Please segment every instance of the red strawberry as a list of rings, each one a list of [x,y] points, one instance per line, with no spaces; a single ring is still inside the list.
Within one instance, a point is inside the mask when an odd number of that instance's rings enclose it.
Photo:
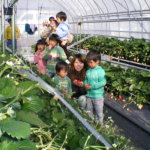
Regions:
[[[122,100],[123,103],[126,103],[126,100]]]
[[[90,85],[86,84],[88,85],[85,85],[86,90],[87,89],[90,89]]]
[[[134,62],[137,62],[137,58],[134,58]]]
[[[67,90],[63,90],[63,94],[67,94]]]
[[[123,98],[120,94],[119,96],[119,100],[123,100]]]
[[[82,86],[83,86],[83,81],[77,80],[77,85]]]

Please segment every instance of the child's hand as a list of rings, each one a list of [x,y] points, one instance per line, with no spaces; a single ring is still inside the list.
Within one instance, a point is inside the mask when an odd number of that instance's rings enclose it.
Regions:
[[[83,81],[78,80],[74,80],[73,83],[78,86],[83,87],[84,85]]]
[[[86,84],[85,87],[86,91],[87,90],[91,88],[89,84]]]
[[[51,49],[52,47],[52,45],[49,45],[48,48]]]
[[[67,94],[67,90],[63,90],[63,94]]]
[[[61,43],[62,46],[65,46],[67,44],[67,40],[63,40]]]

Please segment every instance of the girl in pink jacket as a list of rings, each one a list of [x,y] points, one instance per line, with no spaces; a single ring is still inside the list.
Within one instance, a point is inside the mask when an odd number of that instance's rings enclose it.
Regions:
[[[47,61],[43,60],[43,56],[46,45],[45,41],[41,40],[40,39],[37,43],[35,48],[34,61],[37,65],[36,64],[38,72],[42,74],[45,74],[46,72],[46,62]]]

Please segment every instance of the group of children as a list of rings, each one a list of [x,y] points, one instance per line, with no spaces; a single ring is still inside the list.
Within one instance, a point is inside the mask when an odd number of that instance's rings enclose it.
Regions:
[[[67,75],[69,71],[69,66],[66,62],[67,58],[66,54],[63,48],[61,47],[65,46],[69,30],[67,29],[68,27],[65,22],[66,18],[66,16],[64,19],[64,13],[60,12],[62,13],[57,14],[56,17],[59,23],[60,23],[57,28],[55,34],[50,35],[49,39],[47,44],[44,40],[39,40],[36,45],[36,49],[34,59],[35,63],[37,63],[37,68],[40,73],[45,74],[46,74],[52,78],[54,78],[54,82],[56,83],[57,87],[62,93],[71,95],[72,91],[72,86],[70,78]],[[106,83],[105,75],[105,71],[99,65],[101,59],[99,53],[92,51],[91,51],[87,54],[86,58],[88,65],[89,69],[86,72],[85,80],[83,84],[86,90],[86,109],[90,117],[93,117],[95,113],[96,115],[96,121],[101,124],[103,123],[103,115],[104,93],[104,87]]]

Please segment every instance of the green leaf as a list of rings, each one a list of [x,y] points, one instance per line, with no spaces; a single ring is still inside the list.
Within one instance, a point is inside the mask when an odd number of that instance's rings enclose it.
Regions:
[[[150,72],[141,72],[141,75],[144,77],[150,77]]]
[[[126,78],[125,81],[130,84],[134,84],[136,82],[136,78]]]
[[[28,140],[24,140],[22,141],[16,141],[18,142],[11,141],[7,142],[9,141],[5,141],[1,143],[0,144],[0,150],[37,150],[36,147],[36,145],[30,141]]]
[[[16,143],[15,143],[11,141],[12,142],[5,141],[1,143],[0,144],[0,150],[18,150]]]
[[[28,138],[30,134],[30,125],[24,122],[20,121],[16,121],[10,118],[7,118],[7,119],[0,121],[0,127],[3,132],[5,132],[12,137],[14,137],[18,139],[22,139],[20,138],[24,139]]]
[[[2,98],[11,98],[17,95],[18,91],[16,86],[13,80],[9,78],[0,78],[0,94]]]
[[[57,122],[64,119],[65,117],[66,116],[62,113],[56,112],[57,113],[53,113],[53,121]]]
[[[6,87],[0,91],[0,95],[4,96],[6,98],[10,98],[15,97],[18,93],[18,91],[16,87],[14,86],[10,86],[12,87],[8,86]]]
[[[14,81],[12,80],[14,79],[8,78],[0,78],[0,90],[4,89],[5,87],[10,86],[10,87],[15,85]]]
[[[33,81],[25,81],[23,82],[22,82],[18,85],[21,90],[21,91],[25,91],[26,90],[30,87],[37,84],[37,82]],[[26,93],[25,95],[28,96],[36,95],[40,93],[40,89],[36,88],[34,89],[33,89]]]
[[[17,143],[19,147],[19,150],[38,150],[36,148],[36,144],[28,140],[24,140],[22,141],[18,141]]]
[[[120,83],[116,81],[115,80],[112,84],[113,87],[116,87],[120,85]]]
[[[23,111],[19,111],[21,112],[17,112],[17,119],[21,121],[23,121],[35,126],[42,127],[43,128],[48,126],[38,117],[39,116],[32,112]]]
[[[114,73],[112,72],[106,72],[106,77],[112,77],[110,78],[114,77]]]
[[[87,139],[87,137],[82,137],[79,142],[80,146],[83,147],[84,147],[84,145]]]
[[[41,111],[44,107],[44,105],[41,100],[38,96],[28,96],[30,97],[25,97],[24,104],[23,103],[23,108],[34,112],[37,113]]]
[[[133,84],[129,87],[129,91],[132,91],[136,89],[136,85],[134,84]]]

